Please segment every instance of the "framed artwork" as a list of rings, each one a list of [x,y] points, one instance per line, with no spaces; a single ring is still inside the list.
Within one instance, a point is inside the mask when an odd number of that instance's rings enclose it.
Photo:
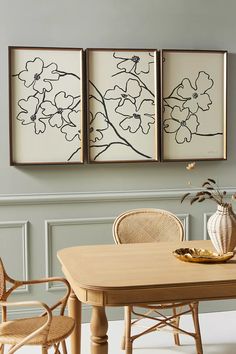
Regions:
[[[222,160],[226,159],[226,106],[227,64],[227,51],[208,51],[186,50],[163,50],[161,63],[162,88],[162,161],[204,160]]]
[[[159,157],[159,147],[158,128],[159,124],[158,95],[159,88],[158,84],[159,80],[159,55],[158,51],[150,49],[86,49],[87,75],[87,87],[88,161],[96,163],[105,162],[127,162],[150,161],[158,161]]]
[[[84,142],[83,125],[83,50],[79,48],[51,48],[29,47],[9,47],[10,123],[10,165],[30,164],[64,164],[83,163],[83,146]]]

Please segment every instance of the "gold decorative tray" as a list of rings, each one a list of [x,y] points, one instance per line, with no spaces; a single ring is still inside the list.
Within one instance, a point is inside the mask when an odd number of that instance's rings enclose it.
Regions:
[[[207,263],[220,263],[225,262],[231,258],[232,258],[234,254],[233,252],[229,252],[225,254],[221,255],[218,254],[212,251],[204,249],[190,248],[179,248],[174,251],[173,254],[179,259],[186,262]]]

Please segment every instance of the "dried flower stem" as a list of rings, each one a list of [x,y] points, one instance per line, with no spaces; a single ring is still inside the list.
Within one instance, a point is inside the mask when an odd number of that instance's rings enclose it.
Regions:
[[[202,185],[205,189],[203,191],[197,192],[195,196],[191,198],[190,199],[190,204],[192,204],[195,202],[202,202],[207,199],[211,199],[215,201],[218,204],[223,206],[228,204],[229,203],[224,203],[224,197],[227,193],[225,191],[221,192],[219,187],[215,180],[208,178]],[[181,198],[181,204],[189,195],[190,197],[191,193],[187,193]]]

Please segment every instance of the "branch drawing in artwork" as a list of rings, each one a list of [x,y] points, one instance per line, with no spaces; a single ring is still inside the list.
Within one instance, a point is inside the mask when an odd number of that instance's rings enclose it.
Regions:
[[[69,162],[75,154],[81,150],[81,96],[79,91],[77,95],[69,94],[69,87],[62,82],[61,79],[72,75],[75,79],[80,81],[80,77],[74,73],[59,70],[58,64],[52,62],[48,64],[41,57],[37,57],[26,61],[24,69],[12,76],[18,80],[17,84],[24,88],[22,95],[17,101],[18,111],[16,118],[23,126],[28,125],[32,125],[32,134],[36,135],[49,133],[52,134],[52,129],[56,129],[64,138],[65,145],[76,141],[76,150],[73,144],[73,150],[70,155],[65,158]]]
[[[172,91],[169,96],[163,98],[163,102],[164,116],[170,116],[163,120],[163,126],[165,133],[173,134],[176,144],[190,143],[194,135],[195,136],[209,136],[223,135],[223,132],[207,132],[209,133],[200,132],[201,121],[200,120],[201,112],[210,111],[212,104],[211,91],[214,85],[214,81],[206,71],[200,71],[193,85],[189,78],[184,78]]]
[[[144,160],[154,158],[146,147],[145,141],[147,142],[154,130],[156,121],[155,110],[155,103],[154,80],[150,82],[153,78],[154,66],[154,54],[147,52],[142,55],[121,55],[125,53],[110,52],[110,57],[109,57],[111,68],[107,76],[107,86],[101,90],[99,83],[90,78],[89,81],[89,103],[90,127],[89,131],[90,149],[93,161],[106,159],[109,154],[111,149],[119,153],[121,146],[128,154],[132,152],[133,156]],[[119,160],[124,159],[121,155]]]

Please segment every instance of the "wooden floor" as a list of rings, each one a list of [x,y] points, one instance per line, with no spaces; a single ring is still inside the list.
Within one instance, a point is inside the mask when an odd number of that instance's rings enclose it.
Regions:
[[[230,311],[228,312],[220,312],[200,315],[200,323],[202,335],[204,354],[236,354],[236,311]],[[180,347],[174,346],[172,336],[170,333],[154,332],[136,341],[135,344],[133,354],[185,354],[196,354],[194,344],[190,337],[181,336],[182,345]],[[125,354],[120,348],[120,340],[123,330],[123,321],[114,321],[109,323],[109,354]],[[89,324],[84,324],[82,330],[82,339],[83,343],[82,348],[82,354],[90,354],[89,334]],[[25,347],[18,351],[19,354],[34,354],[41,353],[39,348],[33,347]],[[190,320],[188,316],[187,316],[182,320],[184,326],[190,326]],[[70,353],[69,344],[68,342],[68,353]]]

